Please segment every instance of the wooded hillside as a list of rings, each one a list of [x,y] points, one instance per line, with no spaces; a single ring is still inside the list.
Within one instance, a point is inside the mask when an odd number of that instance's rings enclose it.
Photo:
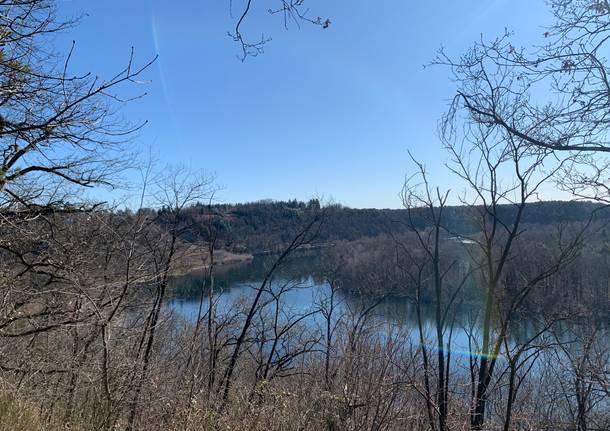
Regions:
[[[302,222],[305,212],[321,207],[317,199],[307,202],[266,200],[249,203],[213,205],[196,204],[184,211],[183,222],[197,227],[193,232],[199,232],[204,238],[207,227],[207,218],[210,213],[214,214],[214,228],[218,230],[221,247],[240,252],[259,253],[276,249],[290,240]],[[407,220],[407,211],[403,209],[360,209],[334,205],[325,208],[324,223],[316,239],[318,243],[345,240],[349,241],[386,234],[400,234],[408,231]],[[545,225],[583,221],[589,218],[596,211],[595,217],[601,219],[609,218],[610,214],[600,203],[572,201],[546,201],[527,204],[523,216],[523,223]],[[446,207],[446,216],[447,228],[457,235],[473,233],[479,230],[475,223],[476,217],[472,217],[472,208],[460,206]],[[509,205],[501,205],[498,209],[499,216],[507,222],[512,220],[516,213],[516,208]],[[421,227],[425,227],[426,221],[422,217],[414,222]],[[185,240],[192,242],[197,241],[197,235],[192,233]]]

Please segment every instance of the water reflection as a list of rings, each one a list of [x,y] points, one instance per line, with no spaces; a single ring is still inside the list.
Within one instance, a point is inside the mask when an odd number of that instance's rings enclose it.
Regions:
[[[269,287],[274,291],[290,286],[290,288],[282,297],[280,305],[286,315],[306,314],[316,309],[329,297],[330,289],[320,271],[322,258],[320,254],[305,254],[293,258],[280,268]],[[247,303],[255,293],[273,262],[273,257],[257,257],[250,263],[221,267],[216,270],[215,289],[219,313],[227,312],[241,301]],[[480,347],[470,344],[480,338],[481,303],[471,302],[466,304],[456,304],[448,320],[451,324],[452,330],[447,329],[445,339],[451,335],[451,350],[458,354],[469,355]],[[371,314],[371,322],[379,327],[397,326],[411,334],[412,343],[419,343],[416,306],[407,291],[405,296],[390,296],[382,299]],[[205,271],[196,271],[173,279],[171,286],[171,298],[168,305],[173,312],[187,321],[193,321],[197,317],[205,282]],[[510,329],[510,346],[527,341],[540,331],[543,324],[539,315],[522,314],[515,319]],[[345,316],[366,308],[375,298],[340,290],[336,294],[337,315]],[[421,310],[424,323],[426,341],[432,346],[436,345],[434,304],[424,303]],[[558,333],[564,333],[567,339],[573,331],[565,329],[572,325],[591,324],[606,326],[603,322],[583,322],[571,321],[560,324]],[[322,316],[318,314],[308,318],[306,323],[312,328],[322,328]],[[208,305],[205,300],[203,306],[204,313]]]

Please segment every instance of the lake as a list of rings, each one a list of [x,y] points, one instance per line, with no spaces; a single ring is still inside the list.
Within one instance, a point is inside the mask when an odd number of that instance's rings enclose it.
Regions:
[[[276,292],[283,288],[289,290],[281,296],[280,307],[283,313],[294,316],[309,313],[317,309],[329,296],[331,289],[319,270],[321,258],[319,254],[309,254],[291,258],[279,271],[271,284],[271,290]],[[216,269],[215,284],[218,313],[226,313],[238,303],[249,304],[262,281],[272,262],[273,257],[255,257],[251,263],[220,267]],[[382,332],[390,327],[399,328],[407,333],[414,344],[419,344],[416,309],[413,299],[408,296],[393,296],[384,298],[370,314],[370,321]],[[193,322],[197,318],[202,290],[205,282],[205,272],[201,270],[174,278],[171,285],[171,298],[168,303],[169,308],[178,318]],[[451,350],[457,354],[470,355],[468,332],[478,333],[482,306],[476,303],[456,305],[452,335]],[[336,293],[337,315],[356,314],[371,304],[375,299],[366,295],[358,295],[340,290]],[[534,315],[517,319],[511,327],[510,337],[512,345],[531,337],[541,325]],[[422,309],[426,339],[430,346],[436,345],[436,338],[434,322],[434,308],[432,304],[423,304]],[[305,319],[306,324],[313,329],[322,328],[322,314],[315,314]],[[207,308],[207,299],[203,307],[204,313]]]

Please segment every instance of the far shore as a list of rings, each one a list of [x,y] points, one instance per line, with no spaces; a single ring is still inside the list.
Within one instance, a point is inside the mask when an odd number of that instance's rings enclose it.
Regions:
[[[176,276],[186,274],[191,272],[205,270],[209,269],[210,263],[209,253],[205,249],[191,245],[182,255],[177,264],[172,271],[172,275]],[[254,257],[251,253],[235,253],[227,250],[220,249],[214,251],[214,266],[219,267],[233,265],[250,263]]]

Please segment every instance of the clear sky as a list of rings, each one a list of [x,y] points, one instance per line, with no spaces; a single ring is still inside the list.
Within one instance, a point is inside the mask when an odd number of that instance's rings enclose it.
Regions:
[[[141,86],[148,96],[128,105],[123,112],[126,119],[150,121],[133,144],[141,147],[152,146],[159,159],[170,164],[182,163],[214,173],[223,189],[218,197],[224,202],[251,201],[261,199],[307,199],[316,195],[353,207],[399,207],[398,193],[410,167],[407,150],[426,163],[435,183],[449,187],[453,182],[443,166],[446,157],[437,139],[436,125],[454,91],[446,68],[424,68],[441,45],[454,55],[463,52],[479,36],[493,37],[507,28],[514,30],[523,42],[538,39],[550,18],[544,0],[316,0],[307,0],[313,16],[329,17],[332,23],[329,29],[306,25],[285,30],[281,18],[265,13],[274,0],[253,0],[254,11],[243,25],[243,33],[256,40],[262,33],[273,38],[261,56],[241,62],[237,59],[238,47],[227,35],[244,3],[233,0],[233,18],[229,9],[230,0],[128,0],[65,0],[60,3],[61,12],[69,16],[85,14],[79,27],[56,39],[57,50],[67,49],[72,39],[76,40],[73,67],[107,77],[124,65],[133,45],[138,61],[145,62],[157,53],[161,57],[145,76],[150,82]]]

